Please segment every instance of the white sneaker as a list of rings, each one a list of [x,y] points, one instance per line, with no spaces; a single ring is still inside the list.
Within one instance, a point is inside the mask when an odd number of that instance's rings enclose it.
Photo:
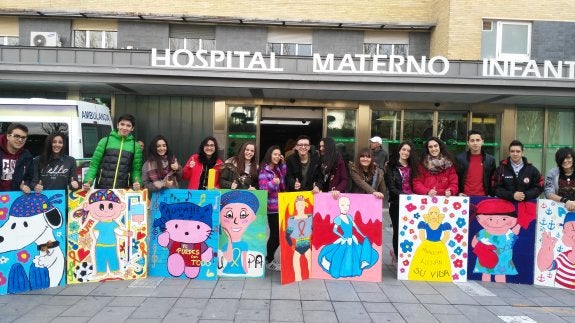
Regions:
[[[266,264],[266,268],[269,270],[274,271],[281,271],[281,266],[280,262],[275,259],[270,262]]]

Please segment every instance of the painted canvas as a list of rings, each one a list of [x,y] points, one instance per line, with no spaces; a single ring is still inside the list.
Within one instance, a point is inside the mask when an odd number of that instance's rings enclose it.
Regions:
[[[220,190],[221,194],[220,221],[221,227],[218,256],[218,275],[232,277],[263,277],[265,273],[265,262],[267,235],[267,191],[259,190]]]
[[[537,220],[535,261],[534,282],[537,285],[562,288],[575,290],[575,253],[573,250],[575,247],[575,211],[568,212],[565,207],[565,203],[558,203],[551,200],[543,199],[539,199],[537,209]]]
[[[216,190],[198,190],[168,189],[152,193],[151,202],[152,228],[150,244],[151,249],[150,254],[151,258],[149,272],[151,276],[178,277],[191,279],[210,280],[217,280],[217,256],[220,202],[220,192]]]
[[[65,191],[54,190],[56,191],[45,191],[40,194],[33,193],[27,194],[20,192],[0,192],[0,261],[0,294],[12,294],[62,285],[66,284],[65,273],[66,216],[65,197]]]
[[[69,284],[89,282],[143,278],[147,276],[147,266],[148,250],[147,239],[148,225],[147,202],[147,191],[132,191],[104,189],[95,189],[88,192],[82,190],[68,194],[68,228],[67,279]]]
[[[470,198],[470,210],[468,279],[473,280],[491,281],[505,283],[533,284],[534,257],[536,216],[536,204],[535,200],[523,202],[512,202],[497,198],[475,196]]]
[[[382,256],[382,200],[377,198],[370,194],[340,194],[338,198],[334,199],[331,193],[316,193],[314,199],[312,241],[312,278],[361,281],[380,282],[382,278],[381,272]]]
[[[421,195],[400,195],[400,205],[398,261],[398,279],[405,280],[448,282],[464,282],[467,281],[469,197],[447,197],[439,196],[433,197]]]
[[[285,284],[310,278],[312,258],[311,253],[311,242],[313,215],[314,194],[310,191],[302,192],[288,192],[279,194],[279,214],[281,271],[281,283]]]

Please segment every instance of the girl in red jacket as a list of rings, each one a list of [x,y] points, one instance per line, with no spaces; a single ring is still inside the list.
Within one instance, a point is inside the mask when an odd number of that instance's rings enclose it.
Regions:
[[[219,188],[219,175],[223,164],[222,160],[218,158],[218,154],[219,148],[216,139],[212,136],[207,136],[200,144],[197,154],[193,154],[188,160],[183,168],[183,179],[189,180],[188,189],[200,190],[204,190],[208,188],[208,175],[210,169],[215,169],[215,180],[214,184],[215,188]]]
[[[421,158],[419,167],[418,174],[413,180],[413,190],[415,194],[434,196],[438,195],[447,197],[458,195],[458,178],[455,168],[454,161],[445,144],[442,140],[436,137],[430,137],[424,144],[424,151]]]

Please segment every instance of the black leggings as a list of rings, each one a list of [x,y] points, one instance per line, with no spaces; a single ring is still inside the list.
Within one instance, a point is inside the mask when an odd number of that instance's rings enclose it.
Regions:
[[[266,257],[266,262],[268,263],[274,260],[274,255],[276,250],[279,246],[279,217],[278,213],[268,213],[269,236],[266,249],[267,250]]]
[[[398,237],[399,215],[399,203],[390,202],[389,208],[389,212],[392,224],[393,230],[393,236],[392,240],[394,255],[395,253],[395,257],[397,260],[398,254],[398,250],[397,252],[398,244]]]

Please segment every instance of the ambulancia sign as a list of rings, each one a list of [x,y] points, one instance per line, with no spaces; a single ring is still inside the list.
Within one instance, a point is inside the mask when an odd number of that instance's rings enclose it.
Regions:
[[[342,57],[337,57],[333,54],[321,55],[314,52],[312,73],[325,74],[375,74],[443,76],[449,74],[450,62],[444,56],[435,56],[428,58],[424,56],[418,58],[413,56],[352,54],[346,54]],[[237,51],[201,50],[194,52],[185,49],[181,49],[171,52],[168,48],[162,51],[153,48],[151,58],[151,66],[161,68],[211,69],[220,70],[252,71],[267,72],[284,72],[283,68],[279,66],[274,52],[265,55],[261,52]],[[575,61],[559,61],[555,64],[546,60],[542,65],[533,60],[522,62],[488,59],[483,59],[481,71],[483,77],[563,79],[575,80]]]

